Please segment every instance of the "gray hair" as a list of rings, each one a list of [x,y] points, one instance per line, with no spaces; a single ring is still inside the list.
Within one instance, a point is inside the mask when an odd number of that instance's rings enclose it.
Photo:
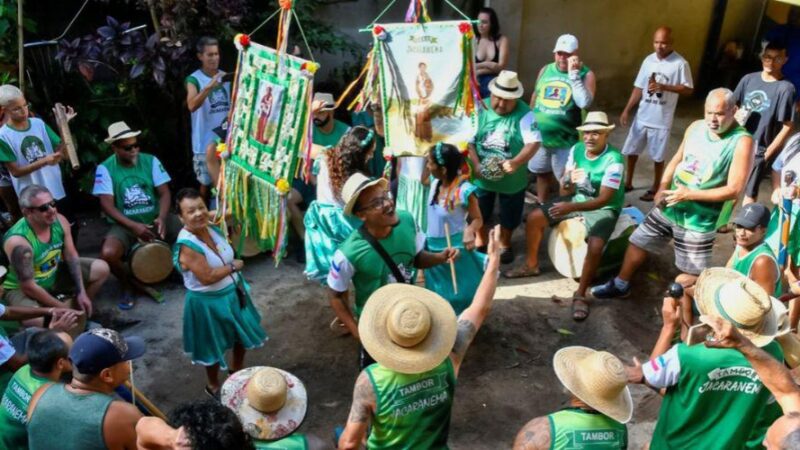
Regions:
[[[13,85],[8,84],[0,86],[0,107],[6,107],[15,100],[20,98],[24,98],[24,95],[20,89]]]
[[[725,105],[726,110],[729,110],[735,107],[735,100],[734,93],[728,88],[721,87],[711,90],[706,97],[706,102],[707,102],[718,96],[723,98]]]
[[[33,199],[42,193],[52,194],[50,192],[47,188],[41,185],[33,184],[26,187],[20,192],[19,197],[19,205],[23,208],[31,208],[32,206]]]
[[[206,46],[218,46],[219,44],[218,40],[215,38],[207,36],[202,36],[198,41],[196,45],[196,49],[197,53],[204,53]]]
[[[800,450],[800,428],[796,428],[784,437],[781,442],[781,449],[786,450]]]

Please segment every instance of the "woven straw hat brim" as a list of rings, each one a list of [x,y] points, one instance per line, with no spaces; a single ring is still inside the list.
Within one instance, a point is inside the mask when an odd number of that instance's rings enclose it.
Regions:
[[[113,143],[113,142],[133,137],[135,137],[141,134],[141,131],[137,131],[131,130],[128,132],[113,138],[109,137],[105,138],[104,141],[109,144]]]
[[[394,371],[407,374],[414,374],[426,372],[441,364],[449,355],[455,342],[457,331],[457,322],[455,313],[449,303],[437,294],[424,288],[406,284],[394,283],[382,287],[374,292],[368,299],[360,317],[358,326],[361,343],[372,358],[381,365]],[[424,340],[415,346],[407,348],[398,345],[392,341],[387,330],[386,321],[394,305],[399,301],[408,298],[413,298],[422,302],[429,310],[431,317],[430,331]]]
[[[388,181],[384,178],[381,177],[371,181],[371,182],[365,184],[352,194],[345,204],[342,212],[346,215],[353,215],[353,210],[360,194],[362,192],[368,188],[378,184],[381,184],[384,188],[388,188]]]
[[[564,387],[586,404],[605,415],[623,424],[629,422],[632,417],[633,407],[632,399],[628,386],[624,387],[614,399],[604,399],[599,396],[591,389],[590,384],[593,379],[592,374],[584,373],[576,369],[576,361],[583,359],[597,351],[586,347],[574,346],[560,349],[555,353],[553,363],[555,374]]]
[[[750,279],[730,268],[717,267],[704,270],[698,278],[695,290],[695,300],[701,314],[723,317],[718,311],[715,302],[716,293],[723,284],[743,281],[756,284]],[[778,325],[781,312],[772,308],[765,316],[761,325],[758,329],[749,330],[740,328],[737,329],[756,346],[761,347],[768,345],[778,333]]]
[[[514,91],[504,90],[497,86],[497,78],[490,80],[488,88],[490,92],[494,95],[501,98],[508,99],[518,99],[523,96],[524,91],[523,87],[520,83]]]
[[[234,411],[241,421],[246,432],[256,439],[267,440],[274,440],[284,438],[296,430],[303,422],[307,409],[307,392],[302,382],[295,375],[280,369],[275,369],[283,375],[288,387],[286,402],[283,407],[274,413],[264,413],[251,407],[247,399],[247,385],[251,378],[260,370],[266,368],[265,366],[256,366],[241,370],[231,375],[224,383],[221,390],[221,403]]]
[[[577,130],[582,131],[588,131],[603,130],[610,131],[614,129],[615,129],[615,124],[610,124],[606,126],[594,124],[590,124],[592,125],[583,125],[576,127]]]

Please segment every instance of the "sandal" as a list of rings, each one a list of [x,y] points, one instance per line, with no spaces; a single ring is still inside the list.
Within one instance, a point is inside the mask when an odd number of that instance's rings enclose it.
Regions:
[[[647,190],[643,195],[639,197],[639,200],[644,201],[649,201],[647,202],[653,201],[656,193],[655,192],[651,190]]]
[[[118,304],[118,308],[123,311],[127,311],[132,309],[135,305],[137,299],[130,293],[127,292],[123,294],[122,298]]]
[[[531,268],[525,265],[502,272],[503,277],[510,279],[540,276],[541,272],[539,267]]]
[[[589,304],[588,300],[584,297],[577,296],[573,296],[572,301],[572,317],[574,321],[579,322],[584,321],[589,315]]]
[[[348,329],[338,317],[335,317],[332,321],[329,326],[330,330],[334,332],[338,336],[345,336],[351,333]]]
[[[209,386],[205,386],[204,391],[208,396],[215,400],[220,401],[220,389],[216,390],[217,391],[212,390]]]
[[[633,191],[635,189],[632,185],[630,186],[626,185],[624,188],[624,192],[627,193]]]

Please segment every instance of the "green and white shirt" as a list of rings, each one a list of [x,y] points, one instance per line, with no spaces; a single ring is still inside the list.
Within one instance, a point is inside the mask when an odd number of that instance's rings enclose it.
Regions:
[[[559,71],[555,63],[549,63],[544,69],[536,84],[534,93],[536,100],[534,106],[534,111],[543,139],[543,146],[549,149],[568,148],[577,142],[579,134],[575,128],[581,124],[581,108],[575,103],[572,83],[569,77],[569,73]],[[582,81],[591,70],[584,65],[577,73]]]
[[[628,442],[627,429],[625,425],[598,412],[592,411],[586,411],[579,408],[568,408],[547,416],[550,426],[550,450],[599,450],[626,449]]]
[[[38,118],[28,118],[29,125],[27,129],[19,130],[13,127],[10,122],[0,127],[0,163],[16,163],[18,167],[25,167],[54,153],[56,148],[61,144],[61,139],[45,122]],[[45,186],[50,192],[55,200],[60,200],[66,196],[62,181],[60,165],[46,165],[22,178],[11,177],[12,184],[17,195],[26,187],[33,184]]]
[[[777,275],[774,290],[769,294],[775,297],[779,297],[781,293],[781,277],[776,258],[769,246],[766,242],[763,242],[741,258],[739,254],[742,249],[738,244],[734,250],[731,268],[744,275],[751,278],[750,274],[753,264],[759,257],[763,256],[769,258],[775,269]]]
[[[50,381],[46,378],[35,375],[29,364],[18,369],[11,379],[0,402],[0,448],[5,450],[24,449],[28,447],[28,439],[26,427],[28,406],[33,395],[41,386]]]
[[[743,449],[771,395],[747,360],[739,351],[732,349],[710,349],[702,345],[688,346],[682,343],[674,346],[664,354],[642,365],[644,376],[648,384],[656,388],[666,388],[667,392],[663,400],[657,424],[651,442],[650,450],[709,449]],[[778,360],[783,362],[783,354],[778,343],[774,341],[762,348]]]
[[[603,186],[616,190],[609,203],[601,208],[614,211],[619,213],[624,205],[624,190],[620,188],[625,171],[624,158],[618,149],[609,145],[598,155],[592,158],[587,153],[585,146],[582,142],[572,146],[566,166],[566,171],[573,171],[579,169],[585,170],[585,178],[576,184],[576,189],[572,199],[573,202],[580,203],[592,200],[598,197]]]
[[[230,107],[230,82],[224,82],[217,85],[209,94],[201,106],[191,114],[192,149],[194,155],[205,155],[206,146],[214,140],[213,130],[221,125],[228,114]],[[211,82],[212,78],[204,73],[200,68],[186,78],[185,83],[194,85],[199,93]],[[225,74],[220,70],[216,76],[220,77]]]
[[[50,242],[40,242],[35,232],[30,226],[26,218],[22,218],[7,231],[4,237],[4,242],[13,236],[20,236],[28,242],[32,249],[33,256],[34,282],[39,286],[47,290],[55,284],[58,266],[62,259],[65,233],[60,221],[56,220],[50,227]],[[10,266],[3,287],[6,291],[21,288],[14,266]]]
[[[114,196],[114,205],[123,215],[137,222],[149,225],[159,216],[159,201],[156,188],[167,183],[171,180],[161,163],[155,156],[140,152],[135,166],[126,166],[120,163],[114,154],[97,166],[93,191],[94,196],[109,195]],[[114,221],[109,217],[109,221]]]

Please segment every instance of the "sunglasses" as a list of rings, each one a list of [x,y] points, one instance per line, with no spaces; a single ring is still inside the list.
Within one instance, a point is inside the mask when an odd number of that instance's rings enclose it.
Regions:
[[[52,201],[36,207],[31,207],[27,209],[29,209],[44,213],[48,211],[52,208],[52,209],[56,209],[56,201],[54,200]]]
[[[135,148],[139,148],[139,144],[137,143],[133,143],[125,146],[120,146],[118,147],[124,151],[129,152],[133,150]]]

